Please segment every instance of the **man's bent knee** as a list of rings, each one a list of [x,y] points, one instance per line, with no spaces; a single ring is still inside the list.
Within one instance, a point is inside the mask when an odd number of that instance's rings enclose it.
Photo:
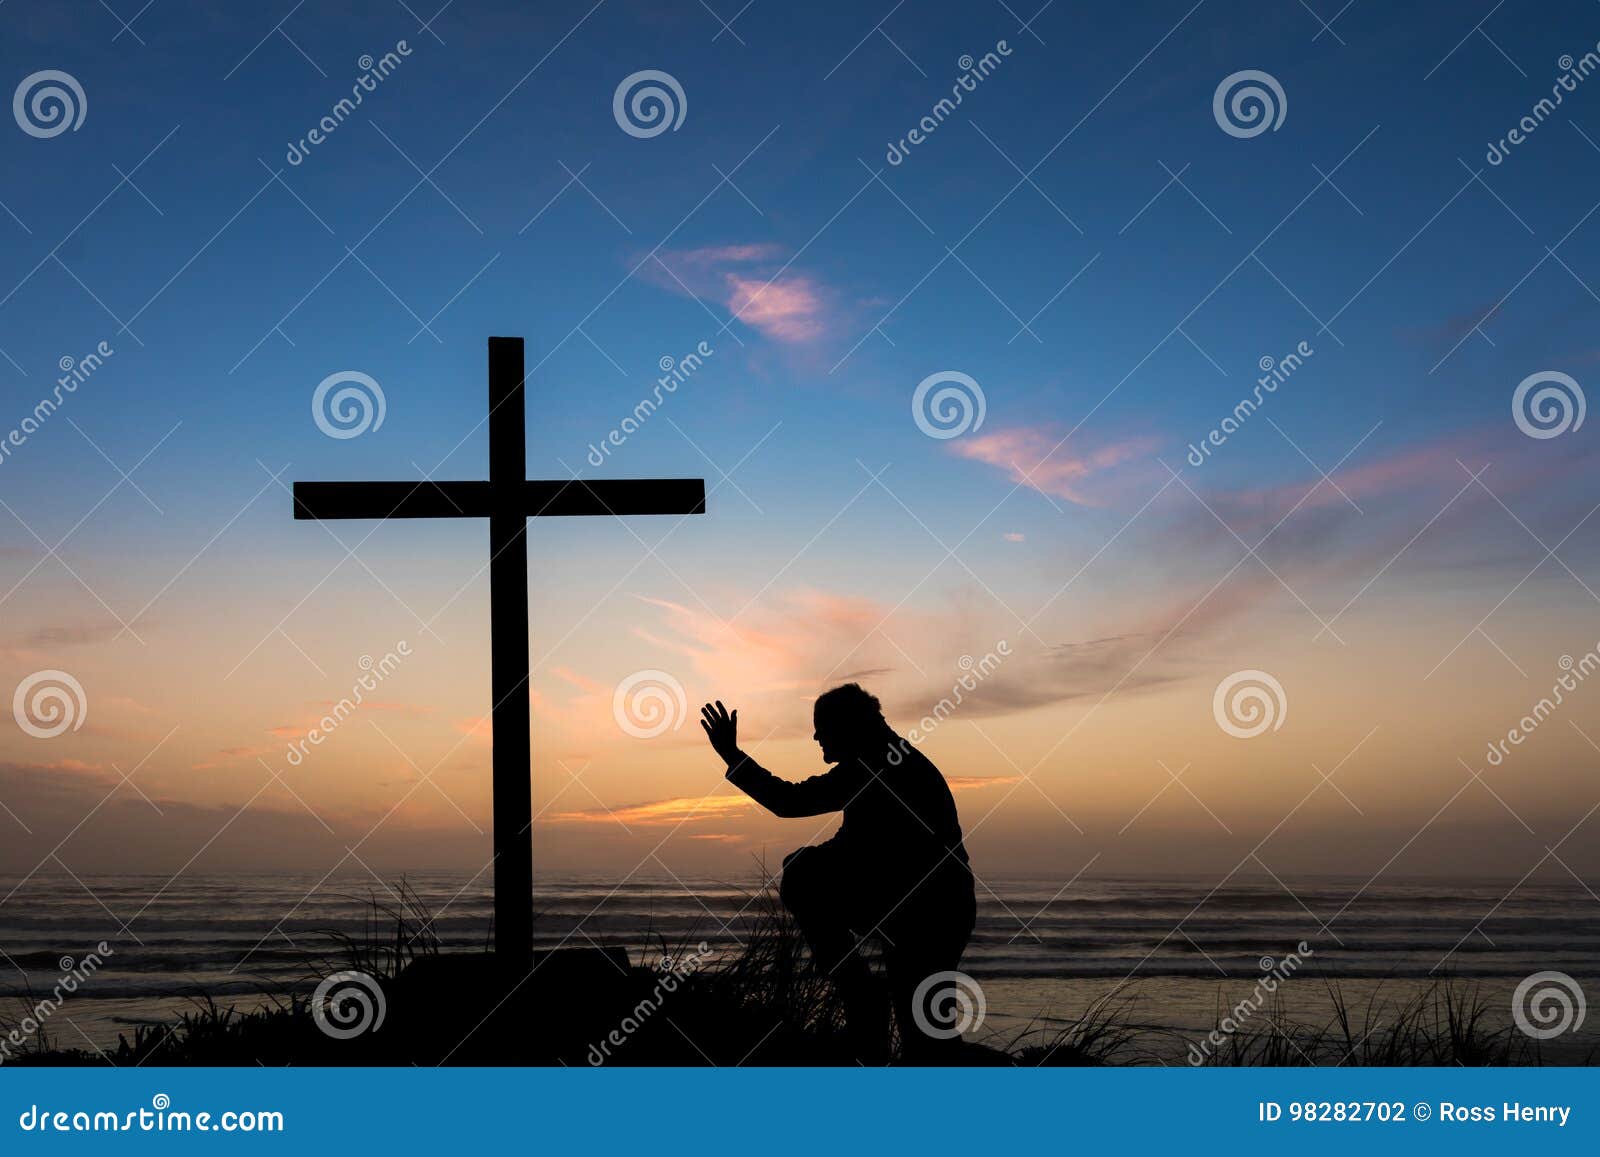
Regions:
[[[827,893],[827,873],[817,847],[809,846],[797,850],[785,858],[779,889],[780,898],[787,909],[796,915],[812,912]]]

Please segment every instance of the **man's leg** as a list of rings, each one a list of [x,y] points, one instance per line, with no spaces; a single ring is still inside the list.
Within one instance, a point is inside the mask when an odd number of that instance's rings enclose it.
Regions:
[[[960,886],[941,896],[920,897],[886,938],[886,966],[903,1062],[926,1064],[957,1063],[961,1041],[958,1029],[974,994],[957,990],[957,983],[948,976],[956,973],[975,922],[975,904],[970,892]],[[940,978],[929,986],[918,1001],[918,989],[935,976]]]
[[[847,1027],[859,1057],[864,1060],[880,1060],[887,1052],[888,1010],[882,989],[858,949],[858,938],[852,930],[850,916],[852,889],[860,886],[838,864],[836,854],[824,846],[810,846],[798,850],[785,858],[779,893],[785,907],[797,921],[810,949],[815,967],[835,984],[844,1005]]]

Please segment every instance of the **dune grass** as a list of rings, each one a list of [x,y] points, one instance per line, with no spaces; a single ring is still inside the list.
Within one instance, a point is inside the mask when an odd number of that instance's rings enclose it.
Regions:
[[[1409,996],[1387,999],[1379,985],[1361,1005],[1353,1005],[1335,982],[1323,981],[1332,1013],[1321,1023],[1305,1022],[1287,1014],[1280,996],[1257,1014],[1248,1025],[1229,1033],[1202,1063],[1211,1066],[1345,1066],[1502,1066],[1542,1064],[1538,1043],[1509,1024],[1494,1024],[1494,1008],[1484,996],[1480,983],[1446,977]]]
[[[628,968],[584,958],[585,974],[540,988],[538,971],[512,1004],[480,979],[492,953],[442,951],[432,915],[404,881],[387,901],[369,897],[369,917],[360,933],[322,932],[299,984],[264,991],[255,1007],[224,1006],[202,992],[171,1022],[136,1026],[109,1051],[64,1047],[48,1022],[10,1054],[9,1064],[195,1065],[288,1064],[853,1065],[858,1061],[835,987],[812,967],[798,928],[770,889],[752,896],[735,952],[701,954],[694,934],[669,944],[661,935],[635,950]],[[1231,1031],[1220,1031],[1227,1013],[1219,1004],[1217,1036],[1201,1050],[1204,1034],[1185,1034],[1136,1021],[1134,990],[1120,986],[1066,1021],[1033,1022],[1006,1040],[991,1032],[950,1051],[949,1064],[1052,1066],[1176,1063],[1187,1048],[1190,1063],[1214,1066],[1524,1065],[1542,1063],[1537,1044],[1495,1018],[1479,986],[1446,978],[1412,995],[1386,1000],[1380,988],[1354,1006],[1335,982],[1323,980],[1332,1013],[1319,1024],[1295,1019],[1279,996]],[[309,993],[322,978],[352,970],[374,978],[389,999],[384,1028],[351,1040],[331,1040],[313,1018]],[[443,967],[447,984],[407,986],[420,965]],[[894,1057],[898,1044],[891,1031],[877,1055]]]

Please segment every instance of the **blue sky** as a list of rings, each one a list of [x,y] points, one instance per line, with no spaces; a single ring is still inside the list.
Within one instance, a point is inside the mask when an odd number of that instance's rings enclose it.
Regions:
[[[1511,390],[1534,372],[1592,373],[1600,257],[1600,81],[1586,81],[1497,166],[1484,156],[1600,37],[1600,10],[1577,1],[1541,6],[1537,21],[1508,6],[1134,3],[1096,11],[1056,4],[699,4],[315,4],[223,13],[179,2],[0,6],[6,83],[48,68],[71,73],[88,97],[82,127],[47,139],[1,132],[0,390],[18,420],[49,390],[58,360],[110,342],[116,355],[0,469],[0,496],[51,545],[156,445],[133,479],[110,495],[60,551],[80,583],[5,516],[9,665],[92,668],[130,700],[149,673],[183,666],[197,688],[227,682],[230,727],[280,724],[265,703],[331,694],[354,657],[446,607],[438,630],[462,641],[446,671],[482,666],[481,527],[335,527],[359,567],[320,529],[291,521],[283,480],[484,476],[484,338],[496,333],[529,340],[529,475],[707,475],[711,514],[672,531],[658,522],[533,528],[534,654],[597,684],[661,660],[659,601],[723,617],[810,591],[976,631],[1023,630],[1040,649],[1157,628],[1219,577],[1239,551],[1186,486],[1253,542],[1335,462],[1351,473],[1275,540],[1267,625],[1234,622],[1182,671],[1250,666],[1308,602],[1324,618],[1346,604],[1462,483],[1492,458],[1529,535],[1492,509],[1419,550],[1375,588],[1374,646],[1421,604],[1446,617],[1408,677],[1419,678],[1496,599],[1584,514],[1595,476],[1590,425],[1548,442],[1523,438],[1511,421]],[[1582,582],[1550,566],[1526,588],[1508,700],[1520,702],[1570,636],[1595,640],[1593,526],[1563,550]],[[386,395],[383,427],[349,440],[326,438],[310,417],[316,383],[345,369],[372,375]],[[969,439],[928,439],[910,418],[916,383],[952,369],[979,382],[988,412]],[[611,102],[622,78],[647,68],[674,76],[687,100],[681,127],[643,140],[620,129]],[[1246,139],[1223,132],[1212,112],[1219,81],[1246,68],[1271,73],[1287,97],[1280,127]],[[1183,458],[1252,388],[1262,357],[1281,358],[1304,341],[1316,352],[1255,418],[1199,469]],[[717,351],[597,472],[584,457],[651,390],[660,360],[706,341]],[[404,62],[298,165],[285,155],[349,91],[363,66],[404,40]],[[1004,61],[899,165],[884,159],[978,57],[1006,41]],[[156,651],[105,635],[145,607]],[[867,662],[850,647],[808,668],[815,680]],[[182,798],[212,798],[173,766],[167,788]],[[90,650],[55,655],[40,641],[69,635]],[[1142,517],[1172,466],[1185,479]],[[636,802],[620,772],[606,803]],[[687,671],[712,645],[676,652]]]

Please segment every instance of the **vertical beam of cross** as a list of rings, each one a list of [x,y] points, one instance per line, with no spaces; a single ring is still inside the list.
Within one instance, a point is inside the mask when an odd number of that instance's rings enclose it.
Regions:
[[[515,970],[531,965],[532,923],[531,738],[527,531],[528,510],[517,501],[526,475],[524,346],[521,338],[491,338],[489,344],[489,476],[495,508],[489,519],[490,553],[491,678],[493,742],[493,820],[496,946],[504,965]]]

